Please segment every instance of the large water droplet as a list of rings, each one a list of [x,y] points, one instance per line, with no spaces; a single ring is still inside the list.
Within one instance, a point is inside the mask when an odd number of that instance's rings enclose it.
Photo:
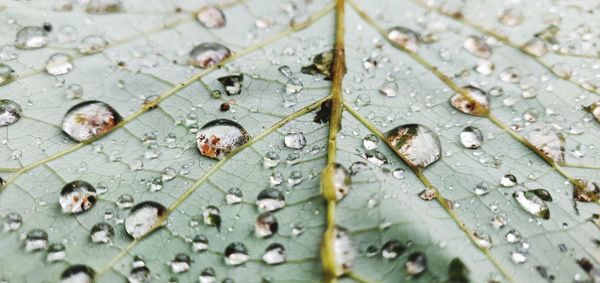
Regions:
[[[85,101],[74,106],[67,111],[62,123],[62,130],[72,139],[80,142],[90,140],[112,130],[121,120],[121,116],[108,104],[98,101]]]
[[[4,99],[0,99],[0,127],[10,125],[16,122],[20,118],[22,113],[22,109],[20,105],[12,100]]]
[[[225,260],[225,264],[235,266],[240,265],[244,263],[250,259],[247,248],[243,243],[235,242],[230,244],[226,247],[224,252]]]
[[[6,84],[7,83],[11,81],[13,77],[13,74],[14,70],[8,65],[1,63],[0,64],[0,85]]]
[[[60,279],[60,283],[93,283],[95,274],[94,270],[88,266],[79,264],[75,264],[70,266],[64,270],[61,274]]]
[[[457,93],[450,98],[450,102],[453,107],[458,110],[466,114],[477,116],[481,116],[485,115],[489,112],[490,108],[489,98],[486,93],[482,90],[476,87],[470,86],[466,86],[462,88],[463,92],[461,93]]]
[[[213,6],[206,6],[199,10],[196,16],[197,20],[206,28],[219,28],[224,27],[226,23],[226,19],[225,15],[221,9],[217,7]]]
[[[32,49],[41,48],[46,46],[48,42],[47,31],[41,27],[35,26],[27,26],[22,28],[17,32],[16,36],[15,47],[21,49]]]
[[[597,101],[585,107],[585,110],[592,114],[598,123],[600,123],[600,101]]]
[[[334,251],[335,271],[335,276],[340,276],[350,271],[353,265],[353,262],[356,256],[354,247],[348,231],[344,228],[336,227],[334,231],[333,247]]]
[[[52,54],[46,63],[46,70],[48,74],[56,76],[65,74],[71,71],[74,67],[74,66],[71,60],[71,56],[65,53],[56,53]]]
[[[228,48],[221,44],[212,42],[203,43],[195,47],[190,51],[189,58],[188,62],[193,66],[201,68],[207,68],[214,65],[219,63],[227,58],[231,56],[231,52]]]
[[[470,53],[475,56],[482,58],[488,58],[492,55],[492,50],[490,46],[481,38],[474,36],[470,36],[466,38],[466,39],[463,43],[463,48]]]
[[[403,27],[394,27],[389,29],[387,35],[388,39],[398,45],[412,52],[416,52],[419,46],[419,34],[407,28]]]
[[[421,274],[426,271],[427,267],[427,259],[425,254],[421,252],[414,252],[408,256],[405,266],[407,273],[414,276],[417,276]]]
[[[275,211],[284,207],[286,203],[284,196],[279,190],[272,188],[268,188],[263,190],[258,194],[256,203],[260,211]]]
[[[119,13],[125,10],[121,0],[90,0],[86,7],[86,12],[93,14],[100,14]]]
[[[196,136],[197,141],[197,145],[201,155],[206,157],[220,160],[226,156],[226,155],[249,141],[250,137],[244,128],[236,122],[225,119],[218,119],[206,123],[198,132]]]
[[[146,201],[140,203],[133,207],[129,215],[125,219],[125,227],[127,234],[136,239],[140,238],[144,236],[155,229],[164,222],[166,215],[166,208],[162,205],[156,202],[150,201]]]
[[[549,209],[543,200],[532,191],[517,191],[513,193],[513,197],[524,210],[533,215],[545,219],[549,219],[550,215]]]
[[[94,187],[90,184],[84,181],[73,181],[65,185],[62,189],[60,193],[59,202],[62,209],[63,213],[80,213],[89,209],[92,208],[96,201],[96,191]]]
[[[529,143],[530,143],[547,156],[551,159],[560,164],[565,163],[565,138],[562,133],[558,132],[551,128],[538,128],[529,133],[526,138]]]
[[[579,201],[584,202],[592,202],[600,200],[600,186],[594,182],[590,180],[582,179],[578,179],[576,185],[574,185],[573,198]]]
[[[398,153],[410,161],[414,165],[422,167],[426,167],[439,159],[441,154],[441,144],[436,134],[431,130],[423,125],[415,124],[406,124],[393,129],[386,133],[386,138]]]
[[[264,262],[270,265],[280,264],[285,262],[286,261],[285,250],[284,246],[278,243],[273,243],[266,248],[262,258]]]

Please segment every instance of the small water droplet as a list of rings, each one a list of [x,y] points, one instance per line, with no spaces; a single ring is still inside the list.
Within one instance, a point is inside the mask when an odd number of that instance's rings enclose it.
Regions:
[[[95,274],[95,271],[91,267],[84,265],[79,264],[75,264],[70,266],[64,270],[61,274],[60,279],[60,283],[93,283]]]
[[[191,258],[186,254],[182,253],[178,253],[171,262],[170,266],[173,273],[183,273],[188,271],[191,267]]]
[[[5,232],[9,232],[18,230],[22,226],[23,222],[22,216],[18,213],[14,212],[9,212],[4,218],[4,228],[3,228]]]
[[[401,168],[397,168],[392,172],[392,176],[396,177],[395,178],[400,180],[405,178],[405,169]]]
[[[10,125],[14,123],[19,120],[22,114],[22,110],[21,106],[17,103],[11,100],[5,99],[0,99],[0,127]]]
[[[221,44],[212,42],[203,43],[195,47],[190,51],[189,58],[188,62],[193,66],[201,68],[207,68],[212,66],[221,62],[227,58],[232,54],[228,48]]]
[[[242,73],[237,75],[232,75],[221,77],[217,79],[223,86],[225,90],[225,93],[229,96],[234,95],[238,95],[241,93],[242,89],[242,85],[244,77]]]
[[[505,69],[499,74],[501,81],[508,83],[512,83],[514,84],[519,83],[521,79],[521,75],[519,70],[517,68],[513,67],[509,67]]]
[[[47,45],[48,41],[47,31],[41,27],[35,26],[27,26],[22,28],[17,32],[16,36],[15,47],[19,49],[35,49],[44,47]]]
[[[237,204],[242,202],[243,194],[240,188],[235,187],[228,190],[226,196],[226,202],[228,205]]]
[[[510,26],[516,26],[522,23],[524,19],[524,17],[521,11],[517,9],[511,8],[508,9],[506,9],[499,14],[498,17],[499,22],[505,25]]]
[[[55,262],[64,260],[66,257],[66,249],[64,244],[60,243],[53,243],[49,245],[47,250],[46,261],[51,262]]]
[[[416,52],[419,47],[419,34],[407,28],[398,26],[399,27],[394,27],[388,30],[387,35],[388,39],[398,45],[412,52]]]
[[[405,267],[408,274],[413,276],[417,276],[425,272],[427,268],[427,259],[425,254],[421,252],[414,252],[409,255],[405,264]]]
[[[366,135],[363,139],[363,145],[366,150],[372,150],[377,148],[379,143],[379,138],[373,134],[368,134],[370,135]]]
[[[381,251],[382,257],[389,260],[393,260],[399,257],[407,248],[406,246],[399,241],[394,239],[386,242],[382,247]]]
[[[235,242],[230,244],[226,247],[224,252],[225,260],[225,264],[235,266],[240,265],[244,263],[250,259],[247,248],[243,243]]]
[[[272,214],[268,212],[263,212],[265,213],[260,214],[256,220],[255,225],[255,235],[260,238],[267,238],[273,236],[278,230],[278,222],[276,218]]]
[[[62,75],[66,74],[71,71],[74,67],[71,56],[65,53],[56,53],[51,55],[49,59],[47,60],[46,65],[46,70],[48,74],[55,76]]]
[[[34,228],[27,233],[25,240],[25,250],[29,252],[34,251],[42,250],[47,248],[48,244],[48,236],[47,232],[43,230],[38,228]]]
[[[0,85],[6,84],[12,80],[14,71],[10,66],[2,63],[0,63]]]
[[[117,206],[122,209],[125,209],[133,207],[134,201],[134,197],[128,194],[123,194],[119,196],[117,200]]]
[[[225,15],[221,9],[217,7],[213,6],[206,6],[199,10],[196,16],[197,19],[204,27],[213,29],[216,28],[223,28],[226,24],[226,19]]]
[[[482,116],[487,114],[490,110],[490,104],[489,99],[486,93],[482,90],[476,87],[468,85],[462,88],[461,87],[462,93],[457,93],[450,98],[450,104],[456,109],[463,113],[476,116]]]
[[[151,277],[151,272],[149,268],[144,265],[142,266],[133,267],[127,277],[128,283],[150,283],[152,278]]]
[[[578,201],[585,202],[592,202],[600,200],[600,186],[594,182],[589,180],[583,179],[578,179],[576,185],[574,185],[573,198]]]
[[[271,244],[266,248],[262,258],[265,263],[271,265],[280,264],[285,262],[286,261],[285,250],[284,246],[278,243],[275,243]]]
[[[475,194],[480,196],[485,195],[488,193],[489,193],[490,189],[488,185],[486,183],[482,182],[481,182],[476,185],[474,190]]]
[[[520,233],[513,229],[512,229],[505,235],[506,241],[510,243],[516,243],[520,241],[521,240],[521,236]]]
[[[67,111],[62,123],[62,130],[72,139],[80,142],[90,140],[112,130],[121,120],[121,116],[108,104],[98,101],[85,101],[74,106]]]
[[[92,227],[92,228],[90,232],[90,237],[93,243],[110,243],[115,234],[114,228],[109,224],[105,222],[101,222],[96,224]]]
[[[492,246],[492,240],[491,235],[488,234],[483,232],[478,231],[474,231],[472,234],[474,239],[475,239],[475,244],[479,247],[485,249],[490,249]]]
[[[278,210],[284,207],[286,204],[284,196],[278,189],[268,188],[263,190],[258,194],[256,203],[259,209],[264,212],[265,211],[269,212]]]
[[[286,147],[294,149],[303,149],[306,145],[307,142],[305,137],[303,133],[301,132],[292,132],[285,135],[284,139],[284,143]]]
[[[529,54],[534,55],[532,56],[540,57],[546,54],[547,53],[547,49],[546,44],[543,40],[537,38],[533,38],[527,42],[523,45],[523,50]]]
[[[263,166],[268,169],[276,167],[280,162],[280,157],[278,153],[274,151],[270,151],[266,153],[263,159]]]
[[[488,58],[490,57],[492,53],[492,49],[491,48],[482,38],[474,36],[468,36],[463,43],[463,48],[471,54],[478,57],[483,58]]]
[[[206,225],[212,226],[216,226],[218,231],[219,229],[220,231],[221,222],[221,218],[219,209],[215,206],[209,206],[204,209],[203,214],[203,220]]]
[[[166,215],[166,208],[162,205],[156,202],[150,201],[146,201],[138,204],[133,207],[129,215],[125,219],[125,227],[127,234],[136,239],[140,238],[144,236],[155,229],[164,222]]]
[[[482,144],[483,140],[483,135],[479,129],[475,127],[471,126],[468,126],[464,128],[460,134],[460,141],[462,145],[466,148],[471,149],[475,149],[479,148]]]
[[[124,12],[125,9],[121,1],[122,0],[90,0],[86,7],[86,12],[93,14],[102,14],[119,13]]]
[[[78,48],[81,54],[91,54],[96,53],[102,51],[108,46],[108,42],[102,37],[97,35],[90,35],[82,39]]]
[[[96,191],[94,187],[90,184],[84,181],[73,181],[65,185],[62,189],[60,193],[59,202],[62,209],[63,213],[80,213],[88,210],[93,207],[96,201]]]
[[[416,166],[425,167],[440,159],[441,154],[441,144],[436,134],[431,130],[423,125],[415,124],[406,124],[395,128],[386,133],[386,138],[398,153],[406,158]]]
[[[238,148],[249,141],[250,137],[244,128],[236,122],[225,119],[218,119],[206,123],[198,132],[196,136],[197,141],[197,145],[201,155],[206,157],[220,160],[232,151]]]
[[[216,273],[214,269],[210,267],[209,267],[202,270],[199,276],[199,282],[202,283],[216,283]]]
[[[600,123],[600,101],[597,101],[585,107],[585,110],[591,114],[592,114],[598,123]]]
[[[531,191],[517,191],[513,193],[513,197],[524,210],[533,215],[545,219],[549,219],[550,215],[550,211],[545,203],[541,198]]]
[[[526,138],[529,143],[530,143],[542,152],[547,156],[556,162],[560,164],[565,163],[565,138],[562,133],[558,132],[551,128],[538,128],[529,133]]]
[[[505,174],[500,180],[500,185],[504,187],[512,187],[517,185],[517,179],[515,175],[511,174]]]
[[[207,250],[208,248],[209,241],[207,237],[204,235],[198,235],[194,237],[192,241],[192,248],[194,252],[202,252]]]

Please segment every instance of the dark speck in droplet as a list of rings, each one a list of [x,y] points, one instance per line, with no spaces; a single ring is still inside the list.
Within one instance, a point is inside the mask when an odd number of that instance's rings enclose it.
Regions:
[[[317,123],[321,124],[329,122],[332,106],[332,101],[333,100],[330,99],[326,100],[321,103],[321,107],[315,114],[313,121]]]
[[[52,24],[47,22],[46,21],[43,25],[43,29],[47,31],[47,32],[51,32],[52,30]]]

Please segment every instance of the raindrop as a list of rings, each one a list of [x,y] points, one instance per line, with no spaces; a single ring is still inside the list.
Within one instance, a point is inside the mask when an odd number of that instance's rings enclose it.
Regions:
[[[597,101],[585,107],[586,112],[587,110],[600,124],[600,101]],[[1,122],[1,118],[0,120]]]
[[[336,163],[334,167],[334,183],[336,194],[336,198],[338,201],[344,198],[349,192],[351,184],[351,176],[349,171],[345,167],[340,164]]]
[[[479,60],[477,64],[474,68],[475,71],[484,75],[489,75],[495,70],[495,66],[494,63],[488,60]]]
[[[293,187],[301,183],[303,180],[302,172],[298,170],[291,171],[288,179],[288,185],[289,187]]]
[[[51,55],[46,64],[46,70],[48,74],[55,76],[62,75],[66,74],[71,71],[74,67],[71,56],[65,53],[56,53]]]
[[[545,203],[541,198],[531,191],[517,191],[513,193],[513,197],[524,210],[533,215],[545,219],[549,219],[550,215],[549,209]]]
[[[270,151],[266,153],[263,159],[263,166],[268,169],[276,167],[280,162],[280,157],[278,153],[274,151]]]
[[[61,261],[65,259],[66,257],[66,249],[63,243],[53,243],[51,244],[50,244],[47,250],[46,261],[51,262]]]
[[[460,134],[460,139],[461,143],[465,148],[472,149],[476,149],[480,147],[483,141],[483,135],[479,129],[475,127],[472,126],[468,126],[464,128]]]
[[[202,252],[207,250],[209,241],[207,237],[204,235],[196,235],[192,240],[192,248],[194,252]]]
[[[22,216],[18,213],[14,212],[9,212],[4,218],[4,228],[3,228],[5,232],[9,232],[18,230],[22,226],[23,222]]]
[[[78,33],[76,28],[74,26],[70,25],[64,25],[59,28],[58,33],[58,37],[57,41],[60,43],[67,43],[75,41],[78,37]]]
[[[134,201],[134,197],[128,194],[123,194],[119,196],[117,200],[117,206],[122,209],[125,209],[133,207]]]
[[[203,43],[195,47],[190,51],[189,58],[188,62],[193,66],[201,68],[207,68],[212,66],[221,62],[227,58],[232,54],[228,48],[221,44],[212,42]]]
[[[392,173],[392,177],[393,175],[396,179],[400,179],[400,180],[405,178],[405,169],[401,168],[396,168]]]
[[[482,58],[488,58],[492,55],[492,50],[490,46],[481,38],[474,36],[470,36],[466,38],[466,39],[463,43],[463,48],[470,53],[475,56]]]
[[[516,230],[512,229],[505,235],[506,241],[510,243],[516,243],[520,241],[521,239],[521,235]]]
[[[203,220],[206,225],[212,226],[216,226],[218,231],[219,230],[220,230],[221,223],[221,219],[220,212],[218,208],[214,206],[209,206],[204,209],[203,214]]]
[[[261,213],[256,220],[255,225],[255,235],[260,238],[267,238],[273,236],[278,230],[278,222],[276,218],[269,212]]]
[[[388,30],[387,35],[388,39],[398,45],[412,52],[416,52],[419,46],[419,34],[407,28],[398,26],[400,27],[394,27]]]
[[[380,167],[388,163],[387,157],[382,153],[376,150],[372,150],[364,152],[362,157],[364,158],[372,164]]]
[[[216,283],[216,273],[214,269],[210,267],[209,267],[202,270],[199,276],[199,282],[202,283]]]
[[[0,99],[0,127],[10,125],[14,123],[21,118],[22,109],[21,106],[17,103],[11,100],[5,99]]]
[[[334,236],[333,245],[334,255],[335,269],[334,271],[336,276],[340,276],[350,271],[353,265],[353,262],[355,258],[355,249],[351,240],[349,232],[345,229],[340,227],[336,227],[334,231]]]
[[[439,159],[441,155],[441,147],[440,142],[436,134],[428,128],[419,124],[406,124],[395,128],[386,133],[386,138],[388,141],[400,155],[407,159],[414,165],[422,167],[426,167]]]
[[[114,228],[109,224],[105,222],[101,222],[96,224],[91,228],[90,235],[90,237],[93,243],[110,243],[115,234]]]
[[[272,188],[273,187],[278,186],[282,184],[284,180],[283,174],[280,172],[273,172],[269,178],[269,182]]]
[[[97,35],[90,35],[82,39],[78,48],[81,54],[91,54],[96,53],[102,51],[108,46],[108,42],[102,37]]]
[[[407,273],[413,276],[417,276],[421,274],[426,271],[427,267],[427,259],[425,254],[421,252],[413,252],[413,253],[409,255],[405,264],[405,266]]]
[[[201,155],[206,157],[220,160],[232,151],[238,148],[249,141],[250,137],[245,129],[237,123],[233,121],[225,119],[218,119],[206,123],[198,132],[196,137],[197,141],[197,145]]]
[[[271,265],[280,264],[285,262],[286,261],[285,250],[284,246],[280,244],[277,243],[273,243],[266,248],[262,258],[265,263]]]
[[[379,93],[387,97],[396,97],[398,93],[399,89],[398,85],[394,82],[385,82],[379,89]]]
[[[517,9],[511,8],[510,8],[501,12],[498,17],[499,22],[505,25],[510,26],[516,26],[522,23],[524,19],[524,17],[521,11]]]
[[[144,265],[140,266],[138,266],[131,269],[130,273],[127,278],[128,282],[131,283],[150,283],[151,281],[151,273],[149,268]]]
[[[48,42],[47,31],[41,27],[35,26],[27,26],[22,28],[17,32],[16,36],[15,47],[19,49],[34,49],[41,48],[46,46]]]
[[[303,149],[306,145],[307,142],[305,137],[303,133],[301,132],[292,132],[285,135],[284,139],[284,143],[286,147],[294,149]]]
[[[226,19],[225,15],[221,9],[217,7],[213,6],[206,6],[199,10],[196,16],[197,20],[206,28],[220,28],[224,27],[226,23]]]
[[[80,142],[90,140],[110,131],[121,121],[121,116],[108,104],[98,101],[85,101],[74,106],[67,111],[62,123],[62,130],[72,139]]]
[[[483,182],[481,182],[476,185],[474,190],[475,194],[480,196],[485,195],[488,193],[489,193],[490,189],[488,185]]]
[[[135,239],[141,238],[153,230],[166,221],[166,208],[162,205],[156,202],[150,201],[146,201],[140,203],[133,207],[129,215],[125,219],[125,227],[127,234],[128,234]]]
[[[302,67],[301,70],[302,73],[310,75],[323,75],[325,78],[325,80],[331,80],[331,76],[332,74],[331,70],[333,61],[333,51],[329,50],[314,56],[312,65]]]
[[[48,236],[47,232],[41,229],[36,228],[31,230],[30,230],[27,234],[25,238],[25,250],[29,252],[34,251],[42,250],[47,248],[48,244]]]
[[[75,264],[70,266],[61,273],[60,279],[60,283],[92,283],[94,280],[95,272],[91,267],[84,265],[79,264]]]
[[[302,234],[305,230],[305,226],[303,222],[295,222],[292,226],[292,233],[294,236],[298,236]]]
[[[247,248],[243,243],[235,242],[230,244],[226,247],[224,252],[225,260],[225,264],[235,266],[240,265],[244,263],[250,259]]]
[[[377,148],[379,143],[379,141],[378,137],[373,134],[367,134],[363,139],[363,145],[366,150],[372,150]]]
[[[490,104],[489,99],[486,93],[482,90],[478,88],[469,85],[462,88],[461,87],[462,93],[457,93],[450,98],[450,103],[454,108],[463,113],[476,116],[483,116],[490,112]]]
[[[479,247],[485,249],[490,249],[492,246],[492,240],[491,235],[481,232],[475,231],[472,233],[474,240],[475,238],[475,244]]]
[[[585,202],[594,202],[600,200],[600,186],[594,182],[588,180],[582,179],[578,179],[576,185],[574,185],[573,198],[578,201]]]
[[[238,95],[241,93],[242,89],[242,83],[244,78],[243,74],[239,74],[237,75],[232,75],[221,77],[217,79],[223,86],[225,90],[225,93],[229,96],[234,95]]]
[[[370,169],[367,163],[366,162],[358,161],[356,162],[354,162],[350,167],[350,171],[352,176],[356,175],[360,172],[365,171]]]
[[[504,187],[512,187],[516,185],[517,183],[517,177],[512,174],[505,174],[500,180],[500,185]]]
[[[226,202],[228,205],[237,204],[242,202],[243,194],[240,188],[235,187],[228,190],[226,196]]]
[[[399,257],[407,248],[404,244],[397,240],[390,240],[383,244],[381,251],[382,257],[389,260],[393,260]]]
[[[521,264],[525,262],[526,262],[527,258],[526,254],[520,251],[512,251],[511,254],[511,260],[516,264]]]
[[[77,99],[82,97],[83,95],[83,91],[84,91],[81,85],[79,84],[71,84],[67,86],[66,93],[66,97],[70,99]]]
[[[499,76],[501,81],[508,83],[511,83],[515,84],[520,82],[521,78],[521,76],[520,72],[517,68],[513,67],[509,67],[505,69],[499,74]]]
[[[121,0],[90,0],[86,7],[86,12],[93,14],[100,14],[119,13],[124,11],[124,7]]]
[[[94,187],[90,184],[84,181],[75,180],[65,185],[62,189],[60,193],[59,202],[63,213],[80,213],[84,211],[88,210],[93,207],[96,201],[96,191]]]
[[[545,55],[547,53],[547,49],[546,44],[543,40],[537,38],[533,38],[527,42],[523,45],[523,50],[529,54],[538,57]]]
[[[0,64],[0,85],[6,84],[7,83],[11,81],[13,77],[13,74],[14,70],[8,65],[1,63]]]
[[[263,190],[258,194],[256,203],[259,209],[264,212],[269,212],[278,210],[284,207],[286,203],[284,196],[278,189],[268,188]]]
[[[190,269],[191,265],[191,259],[188,255],[183,253],[178,253],[174,258],[170,265],[171,267],[171,271],[174,273],[181,273],[186,272]]]
[[[558,163],[561,164],[565,162],[565,138],[562,133],[556,131],[551,128],[538,128],[529,133],[526,138],[528,142],[534,146],[548,157]]]
[[[572,71],[570,67],[564,63],[557,63],[553,65],[552,64],[551,68],[554,73],[561,78],[565,79],[569,79],[571,77],[572,73]]]

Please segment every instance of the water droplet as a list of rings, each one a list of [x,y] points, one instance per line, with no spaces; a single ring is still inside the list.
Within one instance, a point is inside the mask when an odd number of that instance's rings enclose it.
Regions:
[[[236,188],[233,188],[229,189],[226,195],[226,202],[228,205],[237,204],[242,202],[243,194],[240,188],[234,187]]]
[[[19,230],[22,225],[23,222],[22,217],[19,213],[13,212],[9,212],[4,218],[4,228],[3,228],[5,232],[9,232]]]
[[[385,82],[379,89],[379,93],[387,97],[396,97],[398,93],[399,89],[398,85],[394,82]]]
[[[221,62],[227,58],[232,54],[228,48],[221,44],[212,42],[203,43],[195,47],[190,51],[189,58],[188,62],[193,66],[201,68],[207,68],[212,66]]]
[[[482,90],[478,88],[471,86],[466,86],[462,88],[463,93],[457,93],[450,98],[450,104],[456,109],[463,113],[476,116],[483,116],[489,113],[490,108],[490,104],[489,99],[486,93]]]
[[[117,206],[122,209],[125,209],[133,207],[134,201],[134,197],[128,194],[123,194],[119,196],[117,200]]]
[[[379,138],[373,134],[368,134],[370,135],[366,135],[363,139],[363,145],[366,150],[372,150],[377,148],[379,143]]]
[[[278,186],[282,184],[284,179],[283,174],[280,172],[273,172],[269,178],[269,182],[272,188],[273,187]]]
[[[534,56],[539,57],[545,55],[547,52],[546,43],[542,40],[537,38],[533,38],[524,44],[523,47],[524,51]]]
[[[47,31],[41,27],[35,26],[27,26],[22,28],[17,32],[16,36],[15,47],[21,49],[34,49],[41,48],[46,46],[48,42]]]
[[[218,119],[206,123],[198,132],[196,136],[197,141],[197,145],[201,155],[206,157],[220,160],[226,156],[226,155],[249,141],[250,137],[244,128],[236,122],[225,119]]]
[[[400,27],[394,27],[388,30],[387,36],[389,40],[402,47],[412,52],[416,52],[419,47],[419,34],[407,28],[398,26]]]
[[[213,6],[206,6],[199,10],[196,16],[197,20],[206,28],[219,28],[224,27],[226,23],[226,19],[225,15],[221,9],[217,7]]]
[[[388,164],[388,160],[386,156],[382,153],[376,150],[371,150],[363,153],[362,157],[368,161],[372,164],[377,166],[380,167],[386,164]]]
[[[292,172],[291,170],[288,180],[288,187],[293,187],[299,184],[303,181],[303,175],[301,171],[297,170],[293,170]]]
[[[500,180],[500,185],[504,187],[512,187],[516,185],[517,183],[517,177],[512,174],[505,174]]]
[[[286,203],[284,196],[278,189],[268,188],[263,190],[258,194],[256,203],[259,209],[264,212],[265,211],[269,212],[278,210],[284,207]]]
[[[561,164],[565,162],[565,138],[562,133],[558,132],[551,128],[538,128],[529,133],[526,138],[529,143],[530,143],[542,152],[548,157],[558,163]]]
[[[408,274],[413,276],[417,276],[425,272],[427,268],[427,259],[425,254],[421,252],[414,252],[409,255],[405,264],[405,267]]]
[[[506,9],[499,14],[498,18],[499,22],[505,25],[510,26],[516,26],[522,23],[524,19],[524,17],[521,11],[517,9],[511,8],[507,9]]]
[[[571,69],[567,64],[563,63],[556,63],[551,66],[552,72],[553,72],[559,77],[564,79],[568,79],[570,78],[572,74],[572,70]]]
[[[432,189],[426,189],[419,193],[419,198],[426,201],[430,201],[436,198],[436,194],[437,196],[436,190]]]
[[[79,264],[75,264],[70,266],[64,270],[61,274],[60,279],[60,283],[93,283],[95,274],[94,270],[88,266]]]
[[[244,263],[250,259],[247,248],[243,243],[235,242],[230,244],[226,247],[224,252],[225,260],[225,264],[235,266],[240,265]]]
[[[60,43],[69,43],[74,41],[78,39],[78,34],[77,30],[74,26],[70,25],[67,24],[60,27],[58,31],[58,37],[57,41]]]
[[[594,202],[600,200],[600,186],[594,182],[589,180],[583,179],[577,179],[577,185],[574,185],[573,198],[578,201],[585,202]]]
[[[274,151],[270,151],[266,153],[263,159],[263,166],[268,169],[276,167],[280,162],[280,157],[278,153]]]
[[[121,120],[121,116],[108,104],[98,101],[85,101],[74,106],[67,111],[62,123],[62,130],[72,139],[80,142],[90,140],[112,130]]]
[[[353,262],[355,258],[355,249],[351,240],[349,232],[345,229],[337,226],[334,230],[333,248],[334,252],[335,272],[335,276],[340,276],[350,271],[353,265]]]
[[[216,283],[216,273],[214,269],[210,267],[209,267],[202,270],[199,276],[199,282],[202,283]]]
[[[482,58],[488,58],[492,55],[492,50],[490,46],[481,38],[474,36],[470,36],[466,38],[466,39],[463,43],[463,48],[470,53],[475,56]]]
[[[513,193],[513,197],[524,210],[533,215],[545,219],[549,219],[550,215],[550,211],[544,201],[538,196],[534,193],[530,191],[517,191]]]
[[[307,142],[305,137],[303,133],[301,132],[292,132],[285,135],[284,139],[284,143],[286,147],[294,149],[303,149],[306,145]]]
[[[223,86],[225,90],[225,93],[229,96],[234,95],[238,95],[240,94],[242,90],[243,74],[238,74],[240,75],[232,75],[221,77],[217,79]]]
[[[151,277],[151,273],[149,268],[144,265],[142,266],[138,266],[131,269],[130,273],[127,278],[128,282],[129,283],[150,283],[152,278]]]
[[[71,56],[65,53],[56,53],[51,55],[46,64],[46,70],[48,74],[55,76],[62,75],[66,74],[71,71],[74,67]]]
[[[334,169],[335,170],[334,175],[334,184],[336,192],[336,199],[339,201],[345,197],[349,192],[351,184],[351,178],[350,173],[345,167],[340,164],[336,163]]]
[[[41,229],[36,228],[31,230],[27,233],[25,240],[25,250],[29,252],[34,251],[42,250],[47,248],[48,244],[48,236],[47,232]]]
[[[100,223],[95,224],[92,228],[90,232],[90,237],[93,243],[108,243],[111,241],[115,234],[114,228],[109,224],[104,222],[100,222]]]
[[[78,48],[81,54],[91,54],[96,53],[102,51],[108,46],[108,42],[102,37],[97,35],[90,35],[88,36],[83,38]]]
[[[480,196],[485,195],[488,193],[489,193],[490,189],[488,185],[486,183],[482,182],[481,182],[476,185],[474,190],[475,194]]]
[[[439,159],[441,154],[441,144],[436,134],[428,128],[419,124],[406,124],[395,128],[386,133],[386,138],[398,153],[415,165],[422,167],[426,167]]]
[[[84,91],[81,85],[79,84],[71,84],[67,86],[66,93],[66,97],[69,99],[77,99],[82,97],[83,95],[83,91]]]
[[[331,71],[333,60],[333,51],[329,50],[314,56],[312,65],[302,67],[301,70],[302,73],[310,75],[323,75],[325,78],[325,80],[331,80],[331,75],[332,75]]]
[[[485,249],[490,249],[492,246],[492,240],[491,235],[482,232],[476,231],[475,230],[472,234],[475,241],[475,244],[479,247]]]
[[[521,264],[525,262],[526,262],[527,258],[526,254],[522,252],[518,251],[512,251],[511,254],[511,260],[516,264]]]
[[[128,234],[135,239],[141,238],[161,225],[166,221],[166,208],[162,205],[156,202],[150,201],[146,201],[140,203],[133,207],[129,215],[125,219],[125,227],[127,234]]]
[[[404,179],[405,175],[405,169],[401,168],[397,168],[392,172],[392,176],[393,176],[397,179],[402,180],[400,179]]]
[[[278,230],[278,222],[276,218],[269,212],[261,213],[256,220],[255,225],[255,235],[260,238],[267,238],[273,236]]]
[[[124,11],[124,7],[121,0],[90,0],[86,7],[86,12],[93,14],[100,14],[119,13]]]
[[[521,235],[516,230],[512,229],[505,235],[507,242],[512,243],[516,243],[520,241],[521,239]]]
[[[59,202],[62,209],[63,213],[80,213],[89,209],[92,208],[96,201],[96,191],[94,187],[90,184],[84,181],[73,181],[65,185],[62,189],[60,193]]]
[[[14,123],[21,118],[22,109],[21,106],[17,103],[11,100],[5,99],[0,99],[0,127],[10,125]]]
[[[192,248],[194,252],[202,252],[207,250],[209,241],[208,238],[204,235],[198,235],[194,237],[192,241]]]
[[[479,129],[475,127],[471,126],[468,126],[464,128],[460,134],[460,141],[462,145],[466,148],[471,149],[475,149],[479,148],[482,144],[483,140],[483,135]]]
[[[479,60],[477,64],[474,68],[475,71],[484,75],[490,75],[495,70],[495,66],[494,63],[488,60]]]
[[[51,244],[50,244],[47,250],[47,252],[46,261],[51,262],[61,261],[65,259],[66,257],[66,249],[63,243],[53,243]]]
[[[190,269],[191,265],[191,259],[188,255],[183,253],[178,253],[180,254],[176,254],[173,260],[170,265],[171,267],[171,271],[174,273],[182,273],[186,272]]]
[[[278,243],[275,243],[271,244],[266,248],[262,258],[265,263],[271,265],[273,265],[283,263],[286,261],[285,250],[284,246]]]
[[[499,74],[501,81],[508,83],[519,83],[521,79],[521,75],[519,70],[517,68],[513,67],[508,67]]]
[[[404,244],[397,240],[390,240],[383,244],[381,251],[382,257],[389,260],[393,260],[399,257],[407,248]]]
[[[0,63],[0,85],[6,84],[12,80],[14,71],[10,66],[2,63]]]
[[[221,219],[220,212],[218,208],[214,206],[209,206],[204,209],[203,214],[203,220],[206,225],[212,226],[216,226],[218,231],[219,230],[220,230],[221,223]]]
[[[600,101],[597,101],[585,107],[585,110],[592,114],[595,119],[596,119],[599,124],[600,122]]]

